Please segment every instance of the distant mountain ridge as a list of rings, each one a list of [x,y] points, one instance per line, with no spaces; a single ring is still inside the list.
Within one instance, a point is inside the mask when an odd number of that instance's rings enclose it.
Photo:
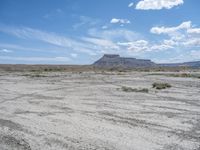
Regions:
[[[124,57],[120,57],[120,55],[114,54],[104,54],[100,59],[93,63],[93,66],[103,68],[111,68],[116,67],[129,68],[133,68],[150,67],[187,67],[196,68],[200,68],[200,61],[189,62],[179,63],[175,63],[161,64],[157,64],[151,61],[152,60],[144,59],[128,58]]]
[[[194,61],[190,62],[178,63],[174,63],[160,64],[157,65],[161,66],[174,67],[178,67],[176,66],[180,67],[183,66],[187,67],[200,68],[200,61]]]

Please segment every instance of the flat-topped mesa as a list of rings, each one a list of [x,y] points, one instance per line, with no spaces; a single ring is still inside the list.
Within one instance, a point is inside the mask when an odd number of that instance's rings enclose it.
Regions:
[[[109,68],[116,67],[129,68],[146,67],[151,67],[157,65],[150,60],[142,59],[131,58],[121,57],[119,56],[121,55],[111,54],[106,54],[92,65],[95,65],[93,66],[104,68]]]
[[[121,55],[115,54],[104,54],[103,58],[119,58],[120,56]]]

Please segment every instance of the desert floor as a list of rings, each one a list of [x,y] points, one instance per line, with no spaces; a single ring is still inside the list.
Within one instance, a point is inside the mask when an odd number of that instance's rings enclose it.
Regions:
[[[157,75],[147,72],[82,72],[78,73],[62,72],[49,72],[37,74],[32,72],[14,72],[10,73],[1,71],[0,74],[0,150],[84,150],[115,150],[113,149],[122,150],[200,150],[200,79],[187,77],[175,77],[167,76],[163,74]],[[171,84],[171,88],[160,90],[152,88],[153,82],[165,82]],[[122,90],[122,86],[130,87],[139,89],[142,88],[149,88],[149,93],[137,92],[127,92]]]

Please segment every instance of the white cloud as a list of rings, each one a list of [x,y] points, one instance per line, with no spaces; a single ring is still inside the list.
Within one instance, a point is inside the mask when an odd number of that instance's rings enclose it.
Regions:
[[[156,34],[174,34],[181,30],[188,29],[192,28],[191,27],[191,21],[186,21],[188,22],[184,22],[178,26],[174,27],[163,27],[165,26],[159,27],[155,27],[151,28],[150,32]]]
[[[133,7],[134,5],[134,3],[132,2],[127,6],[129,7]]]
[[[185,46],[190,46],[191,48],[191,46],[195,47],[193,46],[200,47],[200,38],[191,38],[193,39],[189,39],[183,43]]]
[[[159,45],[154,45],[151,47],[150,48],[151,52],[152,50],[155,51],[160,51],[164,50],[173,49],[174,47],[166,44],[163,44]]]
[[[138,2],[136,6],[136,9],[147,10],[159,10],[164,8],[166,9],[170,9],[176,6],[183,4],[185,2],[182,0],[142,0]]]
[[[88,38],[84,37],[86,38],[82,38],[83,40],[88,42],[91,43],[96,44],[94,45],[100,46],[105,49],[119,49],[119,48],[116,44],[109,40],[102,39],[98,38]]]
[[[149,42],[144,40],[139,40],[137,41],[124,43],[120,42],[117,44],[121,46],[128,47],[126,48],[130,51],[137,52],[141,52],[148,51],[148,46]]]
[[[125,29],[113,29],[100,31],[95,28],[93,28],[89,30],[88,33],[90,36],[99,38],[108,40],[116,42],[121,41],[134,41],[139,39],[140,37],[141,39],[141,35],[133,31]]]
[[[76,42],[72,40],[62,36],[59,36],[54,33],[50,33],[43,31],[35,29],[25,27],[21,28],[14,28],[10,27],[12,28],[6,27],[8,28],[0,28],[0,31],[5,32],[12,35],[16,36],[20,38],[27,39],[34,39],[43,41],[49,43],[54,44],[60,46],[65,46],[70,47],[73,42]]]
[[[175,46],[179,46],[183,45],[183,41],[184,43],[186,38],[187,40],[187,30],[192,28],[192,24],[191,21],[186,21],[188,22],[184,22],[177,26],[173,27],[167,27],[163,26],[159,27],[158,26],[156,27],[152,27],[150,31],[151,33],[160,35],[161,34],[166,35],[170,37],[170,39],[164,39],[163,43],[160,45],[168,45],[169,48]]]
[[[148,43],[145,43],[148,41],[142,40],[137,40],[142,38],[142,36],[141,35],[132,31],[125,29],[117,29],[103,30],[93,29],[95,28],[88,30],[88,33],[90,37],[85,37],[81,39],[91,44],[95,45],[94,50],[95,48],[99,50],[99,54],[108,53],[114,53],[125,54],[129,55],[130,54],[135,55],[138,53],[146,51]]]
[[[122,53],[122,51],[119,46],[119,45],[115,44],[119,41],[133,41],[137,39],[140,35],[132,31],[124,29],[120,29],[108,30],[109,29],[102,30],[94,29],[90,29],[87,36],[83,38],[77,37],[79,38],[70,38],[54,33],[39,30],[30,28],[24,27],[19,28],[6,26],[5,28],[0,27],[0,31],[17,37],[17,38],[21,38],[25,40],[38,40],[38,42],[42,42],[41,41],[56,47],[56,49],[69,50],[76,53],[85,53],[89,55],[94,56],[98,54],[107,53],[112,53],[118,51],[116,52]],[[16,45],[12,45],[8,44],[6,48],[13,48],[19,50],[26,50],[26,48],[21,46]],[[32,48],[28,48],[27,50],[41,50],[33,47]],[[46,48],[44,51],[48,51]],[[1,42],[0,45],[1,47]]]
[[[6,49],[2,49],[1,51],[0,49],[0,52],[7,53],[12,53],[14,51]]]
[[[63,48],[69,48],[72,50],[77,51],[82,53],[86,53],[90,55],[95,55],[95,52],[87,45],[89,44],[80,41],[69,38],[53,33],[43,31],[35,29],[25,27],[21,28],[7,27],[1,27],[0,30],[2,32],[4,32],[15,36],[19,38],[26,39],[33,39],[41,41],[58,46],[59,46]]]
[[[200,28],[195,28],[191,29],[189,29],[186,31],[190,34],[200,34]]]
[[[165,39],[164,41],[163,39],[163,43],[164,45],[173,46],[178,46],[179,44],[180,43],[173,39]]]
[[[173,27],[163,27],[165,26],[159,27],[155,27],[151,28],[150,32],[154,34],[165,34],[169,36],[171,38],[169,39],[165,39],[163,42],[163,44],[170,46],[188,47],[200,47],[200,28],[193,28],[192,22],[190,21],[186,21],[188,22],[184,22],[177,26]]]
[[[122,19],[115,18],[111,19],[110,23],[115,24],[130,24],[131,22],[127,19]]]
[[[119,42],[118,45],[122,46],[127,47],[128,50],[135,52],[146,52],[157,51],[161,51],[170,49],[174,48],[173,46],[166,44],[163,43],[159,44],[152,44],[151,42],[144,40],[138,40],[138,41],[123,43]]]

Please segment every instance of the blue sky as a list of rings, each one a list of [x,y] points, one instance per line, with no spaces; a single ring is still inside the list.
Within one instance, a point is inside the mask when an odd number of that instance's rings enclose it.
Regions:
[[[90,64],[99,58],[104,54],[120,54],[121,56],[151,59],[156,62],[162,63],[171,62],[180,62],[200,60],[200,21],[199,17],[200,11],[200,0],[61,0],[57,1],[53,0],[0,0],[0,63],[7,63],[18,64],[22,63],[29,64]]]

